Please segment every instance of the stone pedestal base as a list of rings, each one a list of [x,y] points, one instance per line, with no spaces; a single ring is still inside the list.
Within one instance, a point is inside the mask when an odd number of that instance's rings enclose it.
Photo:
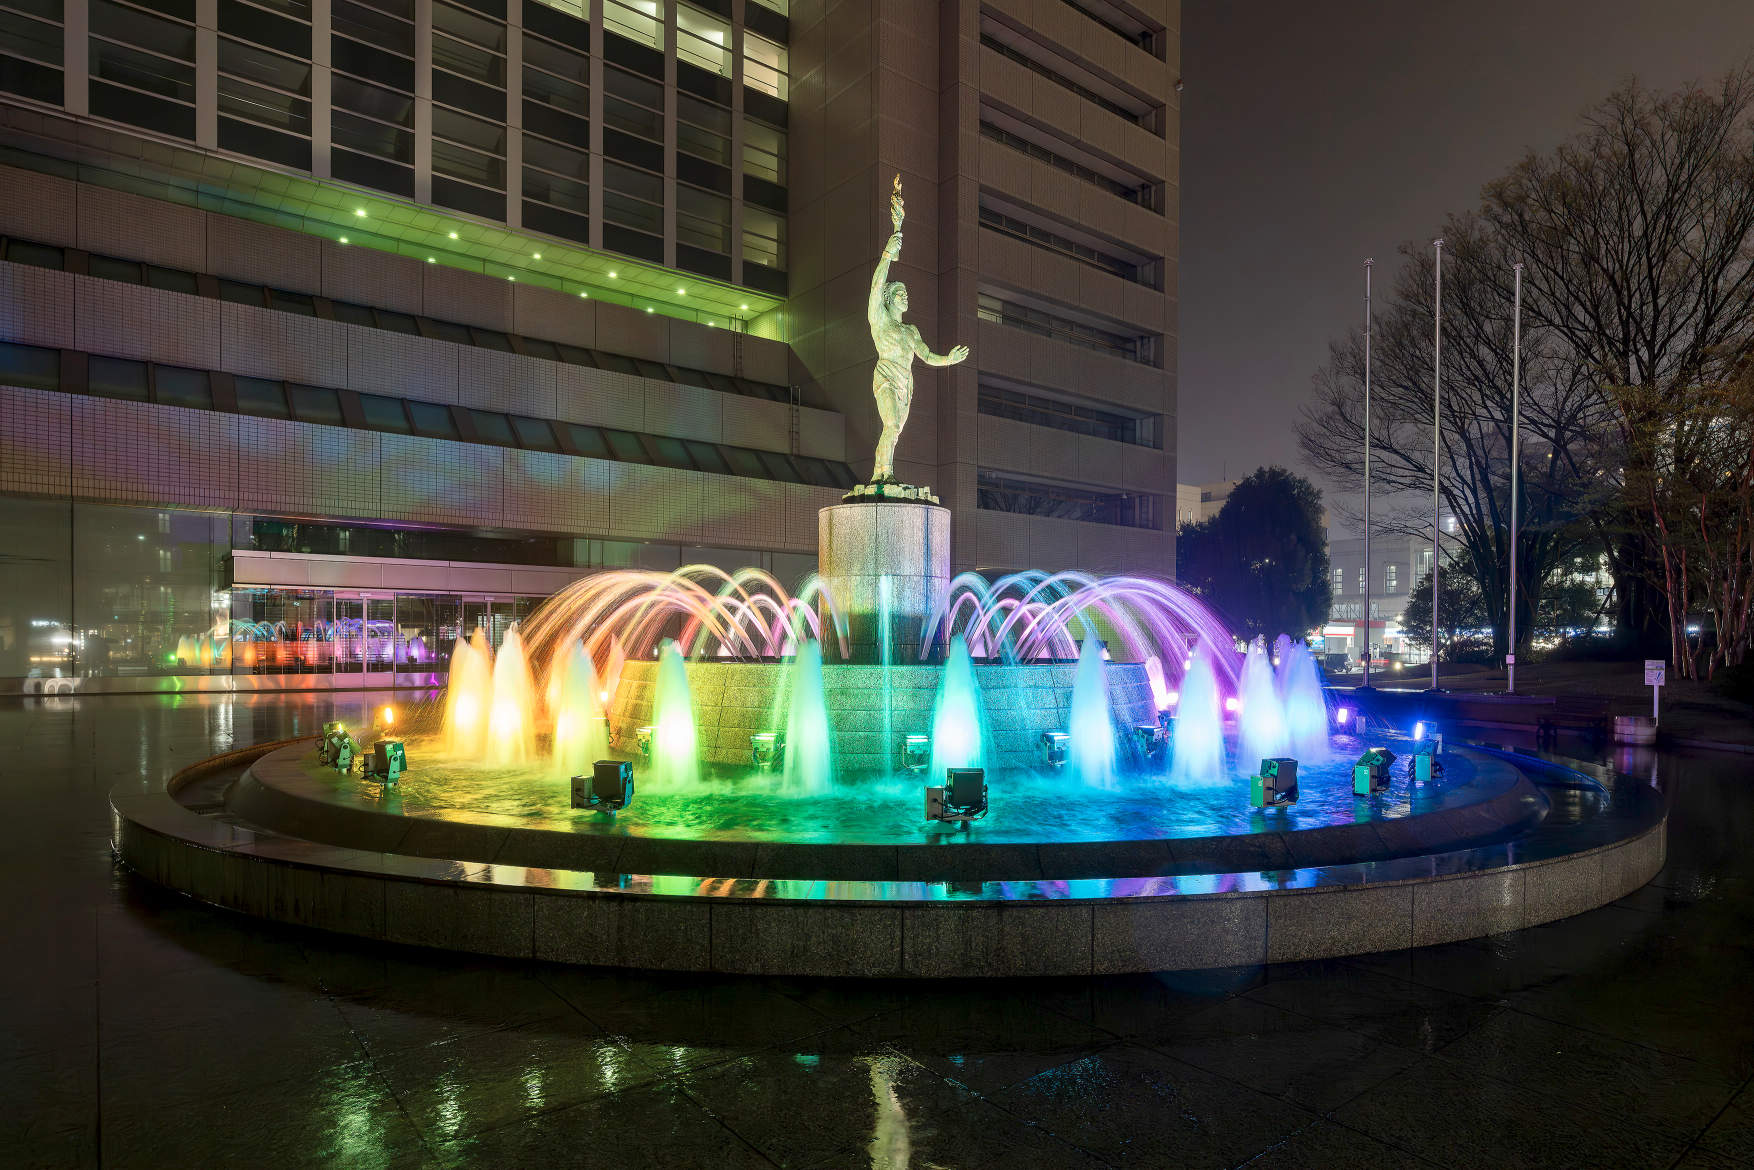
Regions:
[[[938,505],[887,499],[881,502],[840,504],[819,510],[819,572],[848,621],[850,662],[874,664],[882,662],[881,634],[886,591],[892,661],[897,664],[918,662],[922,621],[950,585],[950,511]]]

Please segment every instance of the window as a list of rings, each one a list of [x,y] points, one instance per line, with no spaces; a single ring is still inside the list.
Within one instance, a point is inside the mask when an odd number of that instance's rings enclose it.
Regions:
[[[604,121],[606,126],[659,143],[664,139],[663,127],[665,103],[663,85],[625,70],[606,66],[604,70]]]
[[[746,204],[744,208],[742,240],[742,259],[777,270],[784,270],[787,264],[786,249],[786,217]]]
[[[234,378],[235,392],[239,410],[243,414],[284,419],[291,417],[284,388],[280,382],[240,376]]]
[[[603,201],[603,215],[607,221],[657,236],[663,235],[663,180],[657,176],[604,160],[603,167],[604,194]]]
[[[729,166],[731,150],[731,115],[729,110],[680,92],[678,97],[677,145],[680,150],[723,166]]]
[[[1155,335],[1129,336],[1043,310],[1002,299],[992,294],[980,293],[976,310],[981,320],[1002,324],[1141,364],[1155,365]]]
[[[1129,281],[1156,289],[1161,264],[1153,261],[1142,262],[1118,255],[1037,223],[1027,221],[987,205],[983,202],[979,209],[979,221],[983,227],[997,231],[1042,249],[1064,255]]]
[[[458,431],[449,409],[442,405],[409,400],[405,405],[415,434],[431,438],[458,439]]]
[[[1344,592],[1344,571],[1342,567],[1336,566],[1332,568],[1332,588],[1334,593],[1339,594]]]
[[[60,389],[60,355],[59,350],[0,342],[0,385],[38,389]]]
[[[1025,137],[1012,130],[989,121],[984,116],[979,127],[982,136],[1037,159],[1123,199],[1162,214],[1161,200],[1157,196],[1159,185],[1145,180],[1123,181]]]
[[[337,392],[329,388],[292,384],[287,387],[294,415],[299,421],[337,426],[345,425]]]
[[[508,417],[501,414],[470,409],[467,413],[482,441],[510,447],[518,446]]]
[[[1420,552],[1419,557],[1420,571],[1419,575],[1422,579],[1429,576],[1432,570],[1432,549],[1425,549]]]
[[[1159,414],[1133,415],[1119,411],[1079,405],[1026,393],[983,381],[979,388],[978,409],[981,414],[1152,448],[1159,447]]]
[[[149,398],[147,366],[144,362],[92,355],[88,360],[88,389],[91,394],[107,397],[145,402]]]
[[[1358,592],[1362,594],[1367,593],[1367,580],[1366,569],[1361,565],[1357,572]]]
[[[403,408],[403,400],[363,393],[358,395],[364,420],[368,427],[399,433],[410,433],[412,429]]]
[[[769,41],[746,30],[744,37],[745,85],[783,101],[789,98],[788,51],[785,46]]]
[[[677,10],[678,41],[677,57],[716,75],[728,78],[733,74],[731,47],[731,25],[721,18],[686,4],[679,4]]]
[[[331,103],[332,166],[335,178],[411,197],[414,193],[413,158],[414,91],[415,83],[413,5],[411,0],[331,0]]]
[[[549,421],[512,415],[511,422],[520,446],[528,449],[552,452],[558,452],[559,446]]]
[[[190,408],[211,410],[214,404],[210,384],[210,377],[207,371],[159,365],[155,365],[153,372],[154,398],[158,403]]]
[[[1115,492],[1099,488],[1029,479],[981,469],[977,473],[977,504],[980,509],[1077,520],[1086,522],[1147,529],[1160,529],[1161,498],[1155,494]]]
[[[731,204],[728,199],[679,184],[676,188],[677,204],[677,237],[678,243],[725,255],[730,255]]]
[[[787,183],[786,170],[787,135],[785,131],[753,119],[744,118],[743,173],[783,186]]]
[[[195,67],[195,31],[192,25],[105,0],[93,0],[89,12],[91,34],[89,42],[90,102],[92,114],[184,138],[194,138]]]
[[[1384,570],[1384,594],[1393,594],[1398,592],[1398,564],[1387,564]]]
[[[664,9],[662,0],[604,0],[603,17],[605,30],[660,51],[664,48]]]
[[[64,102],[63,50],[62,5],[58,0],[13,0],[12,7],[30,10],[33,15],[0,10],[0,90],[58,105]]]

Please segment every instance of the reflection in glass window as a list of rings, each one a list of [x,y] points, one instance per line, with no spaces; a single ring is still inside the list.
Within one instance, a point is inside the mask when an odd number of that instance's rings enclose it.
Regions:
[[[744,207],[742,242],[743,259],[778,270],[786,269],[786,217],[746,203]]]

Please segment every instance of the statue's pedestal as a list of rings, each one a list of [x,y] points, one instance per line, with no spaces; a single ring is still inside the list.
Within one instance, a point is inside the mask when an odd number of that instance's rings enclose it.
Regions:
[[[944,596],[950,583],[950,511],[934,504],[887,500],[869,503],[844,503],[819,510],[819,572],[848,621],[849,659],[856,663],[880,663],[884,615],[887,607],[892,662],[899,664],[918,662],[921,626],[935,601]]]

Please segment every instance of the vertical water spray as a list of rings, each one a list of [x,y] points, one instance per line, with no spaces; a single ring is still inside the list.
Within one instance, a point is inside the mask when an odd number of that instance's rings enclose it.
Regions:
[[[484,755],[488,720],[492,697],[492,668],[490,660],[484,652],[485,636],[477,629],[477,639],[472,642],[459,637],[453,649],[445,698],[445,753],[459,759],[478,760]]]
[[[1324,759],[1329,755],[1328,723],[1329,717],[1319,669],[1310,650],[1302,641],[1291,642],[1281,658],[1278,673],[1279,689],[1285,714],[1291,754],[1301,761],[1312,762]]]
[[[1069,719],[1069,763],[1075,775],[1085,784],[1107,788],[1112,787],[1115,776],[1115,740],[1108,685],[1100,640],[1088,634],[1083,641],[1074,678]]]
[[[1174,705],[1170,697],[1170,691],[1164,675],[1161,660],[1155,654],[1145,658],[1144,665],[1155,709],[1160,712],[1168,710]]]
[[[651,746],[644,783],[660,791],[676,791],[698,785],[697,737],[692,698],[683,655],[675,640],[665,639],[660,650],[653,709]]]
[[[786,748],[784,760],[783,789],[790,794],[815,794],[827,792],[832,786],[832,743],[824,694],[820,643],[811,638],[801,645],[791,668],[790,700],[786,724]]]
[[[886,776],[893,772],[895,755],[898,745],[895,737],[893,715],[892,646],[893,586],[890,576],[882,575],[878,580],[879,616],[879,646],[881,663],[882,713],[882,758],[881,773]]]
[[[521,765],[529,762],[534,754],[534,736],[535,688],[516,625],[506,631],[492,668],[492,700],[487,729],[487,762],[496,766]]]
[[[1202,648],[1196,652],[1183,677],[1173,727],[1170,779],[1173,784],[1188,787],[1217,786],[1227,783],[1223,734],[1222,700],[1214,668]]]
[[[590,773],[594,762],[607,756],[608,744],[598,682],[590,657],[579,642],[575,642],[552,670],[559,682],[551,688],[550,708],[554,721],[552,759],[554,773],[561,778]]]
[[[1237,770],[1251,774],[1261,759],[1283,756],[1289,748],[1284,713],[1263,638],[1258,637],[1251,642],[1244,664],[1239,693]]]
[[[931,734],[931,763],[929,776],[933,783],[941,783],[946,767],[984,767],[984,738],[978,690],[974,677],[972,660],[965,639],[959,634],[951,639],[934,707]]]

